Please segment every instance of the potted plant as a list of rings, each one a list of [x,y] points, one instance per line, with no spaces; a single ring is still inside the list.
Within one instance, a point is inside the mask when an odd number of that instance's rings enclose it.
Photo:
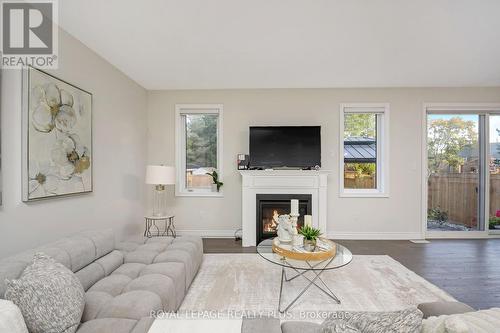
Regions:
[[[500,222],[500,218],[496,216],[493,216],[489,218],[489,229],[499,229]]]
[[[221,187],[223,186],[223,182],[219,181],[219,176],[216,170],[215,170],[211,173],[205,173],[208,175],[212,177],[213,184],[212,185],[212,191],[214,191],[219,192]]]
[[[303,227],[299,230],[299,234],[300,234],[304,237],[303,244],[304,245],[304,249],[311,252],[314,252],[316,245],[317,240],[321,233],[321,231],[320,230],[307,225]]]

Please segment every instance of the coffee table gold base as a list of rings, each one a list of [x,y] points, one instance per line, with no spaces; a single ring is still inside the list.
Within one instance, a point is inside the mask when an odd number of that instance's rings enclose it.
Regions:
[[[288,263],[286,258],[284,257],[281,259],[283,263],[282,268],[281,278],[279,299],[278,310],[281,313],[288,311],[295,303],[310,287],[314,285],[316,287],[338,304],[342,304],[339,299],[331,290],[321,277],[321,274],[327,269],[314,269],[318,266],[326,262],[326,265],[323,265],[323,267],[327,267],[334,258],[331,258],[312,265],[307,260],[306,262],[310,268],[298,269],[294,267]],[[282,301],[283,287],[285,282],[289,282],[293,280],[298,277],[302,277],[309,282],[289,304],[285,306],[282,306]],[[287,268],[294,270],[298,274],[296,274],[290,278],[287,278],[286,273]],[[308,272],[312,272],[316,275],[311,279],[304,274]],[[323,285],[321,287],[319,283]]]

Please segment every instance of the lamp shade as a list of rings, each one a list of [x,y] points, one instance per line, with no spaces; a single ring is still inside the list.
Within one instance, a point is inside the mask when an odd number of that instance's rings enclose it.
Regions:
[[[170,185],[175,184],[175,168],[170,166],[148,165],[146,172],[146,184],[161,185]]]

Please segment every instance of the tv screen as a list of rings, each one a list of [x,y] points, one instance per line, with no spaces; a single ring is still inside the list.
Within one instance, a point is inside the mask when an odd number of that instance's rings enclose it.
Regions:
[[[250,168],[277,168],[281,167],[300,168],[312,168],[316,166],[321,166],[321,147],[320,126],[295,126],[259,127],[250,127]]]

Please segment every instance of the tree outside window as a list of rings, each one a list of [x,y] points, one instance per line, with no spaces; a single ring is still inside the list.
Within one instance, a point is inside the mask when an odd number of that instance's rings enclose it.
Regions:
[[[377,143],[377,115],[374,113],[346,113],[344,116],[344,188],[355,189],[377,189],[377,172],[376,168],[377,151],[376,147]]]

